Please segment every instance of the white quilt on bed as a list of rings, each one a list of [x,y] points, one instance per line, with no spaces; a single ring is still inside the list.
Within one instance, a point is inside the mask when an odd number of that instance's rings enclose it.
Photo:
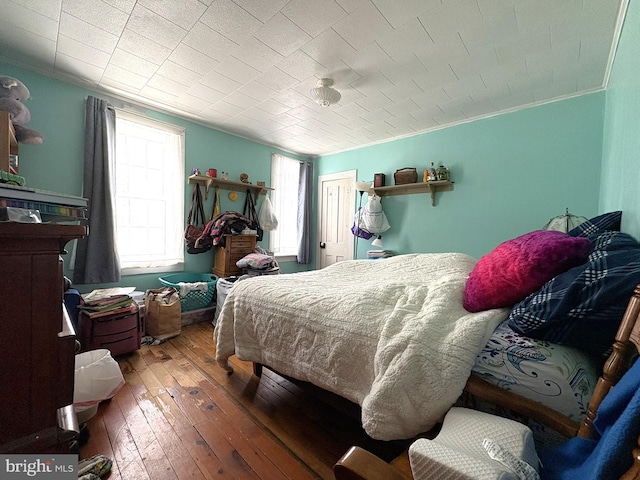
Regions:
[[[257,277],[237,282],[227,296],[215,329],[216,359],[226,368],[228,358],[234,354],[241,360],[260,362],[286,375],[309,382],[361,404],[363,428],[372,438],[386,440],[410,438],[433,427],[453,404],[461,394],[476,357],[497,325],[508,313],[507,308],[474,313],[467,312],[462,305],[464,285],[477,260],[460,253],[438,254],[407,254],[376,261],[362,260],[340,262],[321,270],[292,274]]]

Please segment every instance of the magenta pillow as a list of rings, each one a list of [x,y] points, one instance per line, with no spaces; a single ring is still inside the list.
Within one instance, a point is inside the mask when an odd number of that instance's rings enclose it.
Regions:
[[[493,308],[510,307],[539,289],[550,279],[574,266],[585,262],[591,245],[590,239],[582,237],[574,237],[559,231],[537,230],[502,243],[478,261],[467,281],[464,294],[464,307],[472,313]]]

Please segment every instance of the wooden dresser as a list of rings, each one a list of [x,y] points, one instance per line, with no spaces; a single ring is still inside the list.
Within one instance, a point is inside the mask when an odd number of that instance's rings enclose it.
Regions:
[[[75,361],[75,334],[73,326],[63,306],[63,265],[60,255],[69,241],[86,236],[86,226],[51,224],[29,224],[0,222],[0,290],[2,297],[0,312],[1,337],[0,344],[0,384],[4,386],[0,402],[0,453],[46,453],[51,452],[68,453],[72,440],[77,437],[78,427],[72,404],[73,400]]]
[[[211,272],[221,278],[242,274],[242,270],[236,266],[236,262],[241,259],[246,255],[255,251],[256,245],[256,235],[224,235],[224,247],[216,247],[214,250],[214,266]]]

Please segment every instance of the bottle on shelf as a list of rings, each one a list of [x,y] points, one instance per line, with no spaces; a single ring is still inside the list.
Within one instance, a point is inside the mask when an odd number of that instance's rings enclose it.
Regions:
[[[437,174],[436,170],[434,166],[434,162],[431,162],[430,168],[427,171],[427,181],[434,181],[438,180]]]
[[[445,166],[441,164],[438,168],[436,174],[437,172],[437,180],[443,180],[448,181],[450,176],[449,171]]]

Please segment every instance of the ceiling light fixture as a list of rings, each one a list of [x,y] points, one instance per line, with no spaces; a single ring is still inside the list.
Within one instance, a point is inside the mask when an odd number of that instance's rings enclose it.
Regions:
[[[333,88],[331,88],[334,82],[331,78],[323,78],[317,81],[317,87],[310,90],[311,98],[322,107],[327,107],[336,103],[341,99],[341,94]]]

